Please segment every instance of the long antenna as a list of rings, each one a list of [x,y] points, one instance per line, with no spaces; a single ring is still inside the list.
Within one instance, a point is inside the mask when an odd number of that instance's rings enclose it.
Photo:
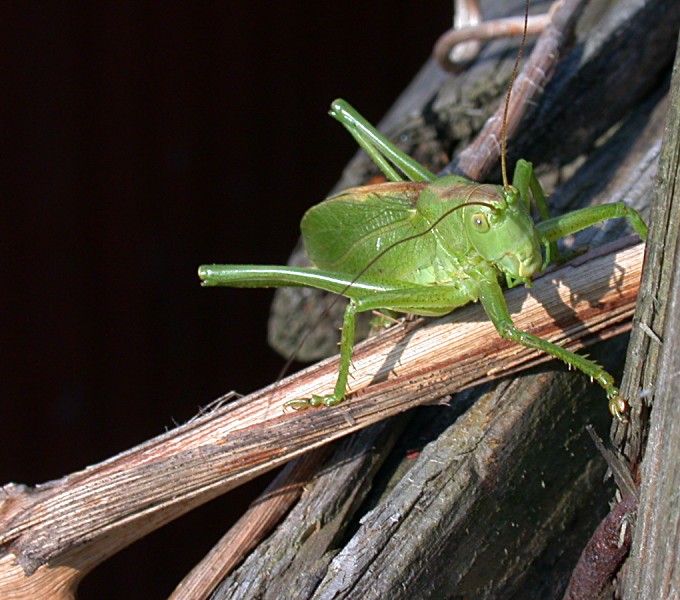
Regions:
[[[524,24],[522,38],[520,46],[513,68],[506,96],[501,131],[501,164],[503,184],[504,188],[508,189],[509,183],[507,173],[507,162],[506,158],[507,142],[507,121],[508,117],[510,100],[514,83],[518,74],[519,66],[525,46],[527,37],[530,0],[526,0]]]

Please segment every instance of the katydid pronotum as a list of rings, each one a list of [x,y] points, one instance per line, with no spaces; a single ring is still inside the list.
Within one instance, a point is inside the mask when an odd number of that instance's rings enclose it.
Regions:
[[[440,316],[478,299],[501,336],[525,346],[546,352],[588,375],[605,389],[611,414],[624,421],[628,406],[615,384],[613,377],[595,362],[541,338],[517,329],[511,320],[500,283],[503,278],[509,287],[522,283],[531,286],[531,279],[556,258],[556,240],[611,218],[625,217],[643,240],[647,237],[647,226],[635,210],[619,202],[582,209],[550,219],[546,197],[530,163],[518,160],[511,185],[480,184],[454,174],[439,178],[399,150],[343,100],[334,101],[329,114],[342,123],[390,181],[346,190],[309,209],[301,221],[302,236],[314,268],[253,265],[202,265],[198,272],[204,286],[255,287],[308,286],[349,297],[341,332],[339,373],[333,393],[288,401],[287,405],[296,409],[341,403],[346,397],[354,339],[356,313],[381,309],[426,316]],[[541,220],[535,224],[530,213],[530,200],[532,196]]]

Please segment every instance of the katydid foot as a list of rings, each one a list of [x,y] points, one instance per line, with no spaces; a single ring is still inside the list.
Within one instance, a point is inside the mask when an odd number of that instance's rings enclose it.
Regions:
[[[616,387],[612,386],[607,391],[607,396],[610,413],[622,423],[628,423],[628,418],[627,414],[629,411],[630,407],[627,401],[620,395],[619,391]]]
[[[313,394],[310,398],[299,398],[288,401],[284,403],[284,408],[291,408],[294,410],[299,411],[322,406],[328,406],[326,407],[334,406],[340,403],[344,400],[344,396],[339,396],[336,394],[325,395],[325,396]]]

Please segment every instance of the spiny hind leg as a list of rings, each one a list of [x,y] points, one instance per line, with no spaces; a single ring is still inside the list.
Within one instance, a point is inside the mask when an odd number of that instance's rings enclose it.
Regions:
[[[496,280],[484,281],[480,287],[480,298],[487,313],[499,333],[503,338],[511,340],[526,347],[541,350],[561,360],[584,373],[603,388],[606,394],[611,414],[621,421],[626,421],[626,414],[629,408],[628,403],[620,394],[613,377],[599,365],[595,362],[555,344],[531,334],[517,329],[510,316],[502,290]]]

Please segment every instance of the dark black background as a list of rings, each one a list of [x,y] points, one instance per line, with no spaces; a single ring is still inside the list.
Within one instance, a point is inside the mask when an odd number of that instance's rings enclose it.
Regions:
[[[372,121],[379,119],[426,59],[437,36],[449,25],[451,2],[392,1],[346,4],[320,2],[94,3],[19,2],[2,6],[2,190],[0,438],[0,482],[40,483],[85,467],[141,442],[194,415],[199,407],[232,389],[246,394],[275,379],[283,361],[266,346],[266,319],[272,291],[200,289],[195,272],[205,262],[284,263],[295,241],[302,212],[325,196],[356,147],[349,136],[325,113],[332,98],[344,96]],[[217,540],[264,482],[260,481],[223,497],[132,546],[97,569],[82,585],[82,598],[144,598],[165,596]]]

